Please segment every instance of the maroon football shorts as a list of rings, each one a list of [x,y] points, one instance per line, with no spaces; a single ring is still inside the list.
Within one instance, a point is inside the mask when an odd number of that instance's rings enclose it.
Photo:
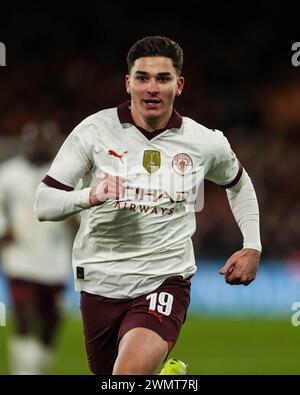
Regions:
[[[47,285],[38,282],[21,279],[15,279],[11,278],[9,281],[12,303],[14,311],[14,316],[17,333],[21,335],[36,333],[46,346],[51,346],[55,339],[55,335],[61,318],[60,306],[63,293],[65,288],[64,284]]]
[[[118,352],[118,344],[123,335],[130,330],[137,327],[142,327],[150,329],[159,334],[162,338],[168,342],[169,350],[173,347],[178,337],[181,327],[185,320],[187,311],[190,301],[190,279],[184,279],[180,276],[176,276],[168,279],[156,289],[142,296],[132,299],[115,299],[87,293],[82,290],[80,303],[83,322],[86,349],[90,370],[95,374],[112,374],[113,368]]]

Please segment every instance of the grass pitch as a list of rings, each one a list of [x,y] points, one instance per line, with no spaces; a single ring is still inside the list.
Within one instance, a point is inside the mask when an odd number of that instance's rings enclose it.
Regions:
[[[249,319],[229,319],[201,318],[197,316],[190,315],[184,325],[179,339],[170,356],[182,360],[189,365],[189,374],[199,375],[204,374],[220,374],[224,375],[239,374],[300,374],[300,327],[293,327],[289,319],[275,320]],[[50,374],[64,374],[68,375],[85,374],[90,374],[87,363],[84,346],[81,319],[75,316],[68,316],[63,323],[57,342],[57,349],[53,367]],[[0,374],[9,374],[8,368],[6,346],[6,342],[9,336],[11,326],[9,321],[7,327],[0,327]]]

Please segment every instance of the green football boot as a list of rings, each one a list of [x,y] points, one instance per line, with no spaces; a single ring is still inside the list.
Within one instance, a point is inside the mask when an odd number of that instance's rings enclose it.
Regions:
[[[188,365],[181,361],[176,359],[169,359],[165,364],[160,373],[158,374],[161,375],[187,375],[187,367]]]

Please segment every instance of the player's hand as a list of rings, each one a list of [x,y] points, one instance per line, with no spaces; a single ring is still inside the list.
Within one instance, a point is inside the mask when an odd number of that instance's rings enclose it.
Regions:
[[[245,248],[241,250],[236,252],[228,259],[226,263],[219,271],[220,274],[224,276],[226,283],[233,285],[237,285],[242,284],[246,286],[252,282],[256,277],[258,267],[261,253],[257,250],[248,248]]]
[[[92,206],[100,205],[104,202],[109,199],[114,200],[118,200],[120,196],[122,189],[122,184],[126,181],[124,178],[112,176],[108,174],[106,174],[103,180],[97,185],[91,189],[89,199]]]

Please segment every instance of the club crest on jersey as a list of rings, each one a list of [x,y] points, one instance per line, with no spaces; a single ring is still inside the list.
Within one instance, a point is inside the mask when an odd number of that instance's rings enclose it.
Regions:
[[[178,153],[180,154],[175,155],[172,161],[172,164],[173,168],[177,174],[182,175],[182,176],[190,174],[193,168],[193,162],[191,158],[188,154],[182,153]]]
[[[159,151],[151,150],[145,150],[144,152],[143,161],[143,165],[146,170],[151,174],[158,170],[160,168],[161,164],[161,156]]]

